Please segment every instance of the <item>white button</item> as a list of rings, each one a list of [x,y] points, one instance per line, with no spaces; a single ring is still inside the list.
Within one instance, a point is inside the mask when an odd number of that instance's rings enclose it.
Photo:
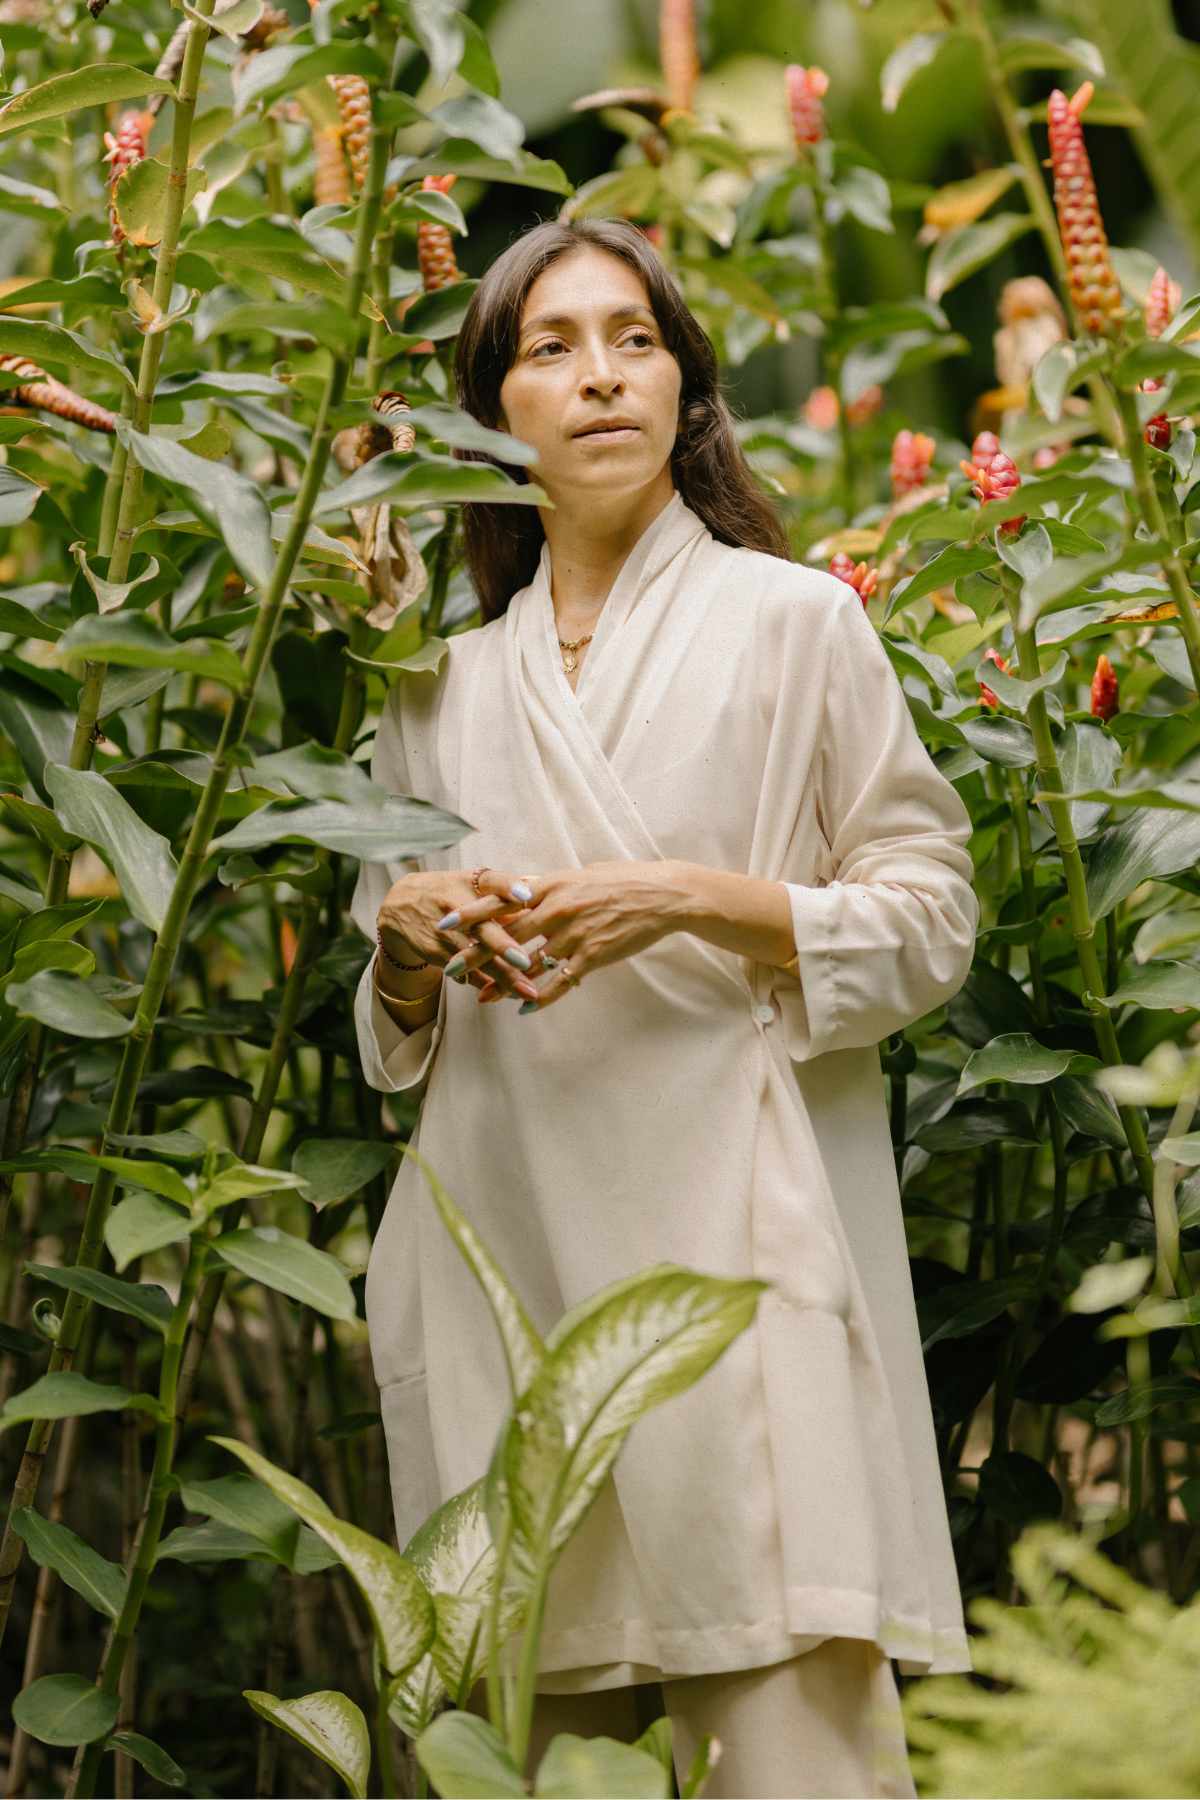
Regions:
[[[760,1022],[766,1024],[773,1023],[775,1018],[774,1007],[770,1004],[764,1003],[757,1005],[754,1009],[754,1017]]]

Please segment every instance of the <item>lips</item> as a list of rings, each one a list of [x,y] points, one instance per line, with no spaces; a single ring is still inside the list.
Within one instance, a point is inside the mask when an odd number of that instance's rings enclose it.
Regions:
[[[628,420],[619,419],[596,424],[573,434],[577,438],[611,433],[624,430],[636,431],[640,428]]]

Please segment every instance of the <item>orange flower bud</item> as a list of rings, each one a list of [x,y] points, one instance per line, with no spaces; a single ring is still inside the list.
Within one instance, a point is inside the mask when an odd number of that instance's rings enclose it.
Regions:
[[[368,84],[362,76],[342,73],[328,78],[336,93],[341,119],[343,141],[350,165],[354,187],[360,189],[364,186],[369,166],[372,123],[371,97]]]
[[[456,261],[452,235],[449,227],[435,220],[422,220],[417,226],[417,258],[422,277],[423,289],[428,293],[463,279]],[[426,176],[422,182],[422,188],[448,192],[457,178],[454,173],[440,176]]]
[[[1169,323],[1180,302],[1181,290],[1179,284],[1173,281],[1164,267],[1159,266],[1153,278],[1147,296],[1144,311],[1147,334],[1154,338],[1159,337]]]
[[[856,564],[845,552],[836,552],[830,563],[830,572],[849,585],[858,593],[865,609],[878,584],[879,570],[861,561]]]
[[[1099,653],[1091,685],[1091,715],[1106,721],[1119,712],[1119,689],[1118,678],[1106,654]]]
[[[960,467],[972,481],[972,490],[981,503],[999,499],[1006,499],[1020,487],[1021,478],[1011,458],[1000,449],[994,433],[982,431],[974,440],[972,461],[961,460]],[[1002,522],[1000,529],[1007,535],[1015,535],[1025,521],[1026,515],[1019,515]]]
[[[1071,298],[1083,328],[1095,334],[1113,333],[1124,318],[1120,287],[1109,259],[1108,244],[1079,117],[1093,94],[1093,84],[1086,81],[1069,102],[1060,88],[1052,91],[1048,105],[1050,156],[1059,229],[1067,264]]]
[[[878,384],[872,384],[862,391],[860,395],[847,405],[847,418],[852,425],[862,425],[878,414],[882,407],[884,399],[883,389]]]
[[[898,498],[920,489],[927,483],[936,446],[934,438],[922,433],[915,433],[908,429],[902,429],[893,441],[890,472],[893,497]]]
[[[822,100],[829,87],[829,79],[824,71],[816,67],[806,68],[802,65],[788,64],[785,71],[785,85],[788,109],[795,143],[799,149],[820,142],[826,133]]]

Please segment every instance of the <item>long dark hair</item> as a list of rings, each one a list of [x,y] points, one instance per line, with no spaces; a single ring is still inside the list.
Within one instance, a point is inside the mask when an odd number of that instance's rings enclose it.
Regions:
[[[792,560],[785,531],[770,502],[757,485],[736,437],[732,415],[721,393],[717,361],[711,341],[687,307],[676,282],[650,241],[636,225],[622,219],[586,218],[544,221],[524,232],[491,263],[473,294],[456,343],[456,387],[459,406],[485,426],[496,427],[500,416],[500,388],[515,356],[524,299],[536,278],[563,254],[589,245],[624,259],[642,278],[666,345],[681,367],[680,426],[670,465],[675,488],[718,541]],[[501,616],[513,596],[533,580],[545,535],[536,506],[467,503],[462,506],[465,561],[486,622]],[[461,460],[491,462],[522,483],[530,478],[523,468],[499,463],[483,452],[457,449],[452,453]]]

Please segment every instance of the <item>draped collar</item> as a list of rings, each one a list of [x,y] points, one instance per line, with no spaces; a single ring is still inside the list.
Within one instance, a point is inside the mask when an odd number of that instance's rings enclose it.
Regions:
[[[595,671],[617,633],[679,554],[708,530],[704,522],[685,502],[677,489],[635,543],[621,567],[602,608],[573,691],[562,669],[551,588],[551,565],[549,541],[543,542],[534,581],[509,604],[518,606],[522,625],[534,627],[544,644],[562,687],[570,698],[577,701],[595,676]]]

